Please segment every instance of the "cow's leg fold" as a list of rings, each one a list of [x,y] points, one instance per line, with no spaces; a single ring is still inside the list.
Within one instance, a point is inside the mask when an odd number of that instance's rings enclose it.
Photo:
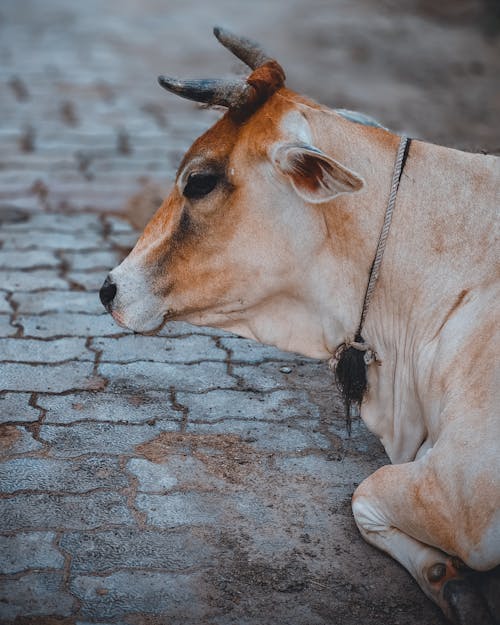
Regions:
[[[436,547],[428,545],[426,540],[435,545],[439,543],[438,534],[447,531],[445,527],[433,528],[429,517],[429,527],[425,527],[425,510],[416,510],[412,494],[426,486],[418,483],[422,473],[415,463],[383,467],[366,479],[355,491],[352,505],[355,521],[364,539],[390,555],[409,571],[429,598],[438,604],[449,619],[457,625],[496,625],[484,599],[468,582],[465,573],[467,569],[458,557],[451,556]]]

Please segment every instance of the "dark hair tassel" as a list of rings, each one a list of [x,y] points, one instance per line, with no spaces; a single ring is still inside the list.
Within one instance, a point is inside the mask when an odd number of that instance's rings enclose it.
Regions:
[[[351,418],[355,413],[359,413],[359,408],[367,388],[367,367],[365,357],[365,350],[344,343],[337,351],[336,357],[335,374],[336,383],[339,390],[344,401],[345,408],[346,424],[349,434],[351,433]],[[359,334],[355,336],[355,343],[364,344],[364,340]]]

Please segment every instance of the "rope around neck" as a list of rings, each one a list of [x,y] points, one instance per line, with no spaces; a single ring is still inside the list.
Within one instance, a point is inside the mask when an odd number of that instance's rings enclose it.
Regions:
[[[359,324],[355,336],[345,340],[336,350],[329,363],[335,374],[337,385],[343,397],[346,411],[346,419],[350,432],[350,417],[359,416],[360,405],[367,388],[367,366],[374,362],[380,364],[375,350],[366,343],[362,336],[362,331],[372,296],[376,286],[393,215],[398,189],[410,147],[411,139],[403,135],[400,140],[393,171],[391,187],[383,225],[379,238],[374,259],[371,267]]]
[[[390,228],[398,190],[411,141],[412,140],[403,135],[400,140],[397,154],[394,166],[390,193],[383,226],[380,234],[375,256],[371,269],[368,283],[364,299],[361,317],[357,332],[357,334],[361,334],[373,293],[375,289]]]

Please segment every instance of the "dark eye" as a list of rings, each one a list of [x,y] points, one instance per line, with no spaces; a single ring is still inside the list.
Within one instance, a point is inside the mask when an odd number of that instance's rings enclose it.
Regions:
[[[189,175],[188,179],[183,192],[184,196],[190,199],[198,199],[203,197],[210,193],[216,186],[219,180],[219,176],[212,173],[194,173]]]

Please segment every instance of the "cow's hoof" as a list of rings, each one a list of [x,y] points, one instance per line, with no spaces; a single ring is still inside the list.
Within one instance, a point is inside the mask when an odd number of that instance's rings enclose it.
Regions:
[[[468,580],[464,579],[451,579],[444,584],[442,594],[443,599],[445,604],[444,609],[446,616],[456,625],[499,625],[491,613],[483,596],[475,590]]]

